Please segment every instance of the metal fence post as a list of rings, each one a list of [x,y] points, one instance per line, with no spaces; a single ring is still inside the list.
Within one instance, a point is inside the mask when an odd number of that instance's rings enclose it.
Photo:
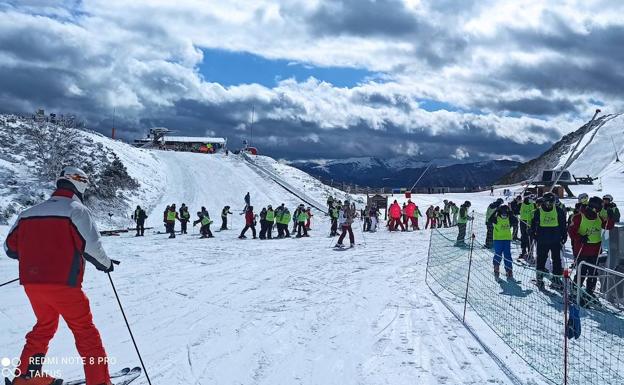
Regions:
[[[465,299],[463,313],[462,322],[465,324],[466,311],[467,307],[468,294],[470,281],[471,271],[472,259],[474,244],[475,236],[473,232],[471,235],[471,241],[469,257],[469,262],[467,279],[465,295]]]

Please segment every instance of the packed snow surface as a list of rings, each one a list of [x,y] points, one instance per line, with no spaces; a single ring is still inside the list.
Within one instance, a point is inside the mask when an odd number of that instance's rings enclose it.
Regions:
[[[355,223],[356,247],[347,251],[333,251],[335,240],[328,238],[329,224],[324,214],[315,211],[310,238],[277,240],[236,239],[243,224],[243,195],[249,191],[256,211],[263,206],[285,204],[292,210],[299,201],[275,183],[259,175],[239,157],[155,151],[138,157],[142,165],[127,165],[139,180],[151,180],[150,190],[140,194],[153,199],[140,203],[149,209],[147,236],[135,239],[133,232],[103,239],[108,255],[123,262],[111,273],[153,384],[395,384],[512,384],[495,361],[426,286],[424,281],[429,235],[428,231],[362,234],[360,221]],[[83,283],[114,370],[139,363],[106,275],[89,266]],[[1,288],[0,318],[2,325],[0,356],[15,357],[20,353],[25,337],[35,320],[22,287],[14,284]],[[173,239],[153,231],[163,231],[162,216],[165,205],[187,203],[192,215],[205,205],[219,228],[219,212],[225,204],[232,206],[231,230],[215,232],[215,239],[199,239],[196,228]],[[326,200],[324,189],[288,166],[273,165],[290,183],[303,188],[321,202]],[[491,200],[486,194],[413,197],[423,212],[428,204],[439,204],[445,197],[460,203],[469,198],[480,211]],[[76,357],[71,333],[63,323],[50,346],[49,357]],[[526,384],[543,383],[519,359],[502,348],[503,359]],[[80,364],[51,363],[46,368],[68,379],[82,376]],[[4,257],[0,262],[0,282],[17,277],[17,262]],[[1,225],[0,234],[4,240],[9,227]],[[493,336],[485,326],[480,332]],[[143,376],[136,384],[148,384]]]

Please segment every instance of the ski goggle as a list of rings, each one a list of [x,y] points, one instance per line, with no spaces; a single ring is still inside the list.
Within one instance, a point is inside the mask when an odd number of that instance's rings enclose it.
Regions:
[[[65,177],[82,183],[89,184],[89,179],[79,174],[68,174],[70,175],[65,175]]]

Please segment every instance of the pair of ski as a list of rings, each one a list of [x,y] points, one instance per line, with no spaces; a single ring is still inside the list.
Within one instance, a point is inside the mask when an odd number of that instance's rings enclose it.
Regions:
[[[111,381],[113,385],[128,385],[136,379],[141,375],[142,371],[140,367],[136,367],[134,368],[125,368],[119,371],[110,374]],[[82,379],[70,381],[65,381],[61,379],[57,379],[50,385],[82,385],[86,384],[86,380]],[[11,385],[11,381],[7,378],[5,378],[5,385]]]

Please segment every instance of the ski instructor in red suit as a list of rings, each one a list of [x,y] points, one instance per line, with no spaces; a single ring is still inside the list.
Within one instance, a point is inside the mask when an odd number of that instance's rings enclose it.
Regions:
[[[74,336],[77,350],[84,361],[86,385],[111,385],[106,354],[98,331],[93,322],[88,299],[81,288],[86,260],[93,264],[99,271],[113,272],[113,263],[107,256],[101,244],[99,233],[87,208],[82,203],[83,195],[89,184],[88,176],[79,168],[65,167],[57,181],[57,188],[49,199],[22,212],[11,229],[5,243],[5,250],[8,256],[19,261],[19,278],[33,309],[37,321],[31,332],[26,335],[26,342],[21,355],[21,364],[16,372],[17,377],[13,380],[13,385],[49,385],[55,383],[55,379],[41,371],[49,343],[57,330],[60,316],[64,319]]]

